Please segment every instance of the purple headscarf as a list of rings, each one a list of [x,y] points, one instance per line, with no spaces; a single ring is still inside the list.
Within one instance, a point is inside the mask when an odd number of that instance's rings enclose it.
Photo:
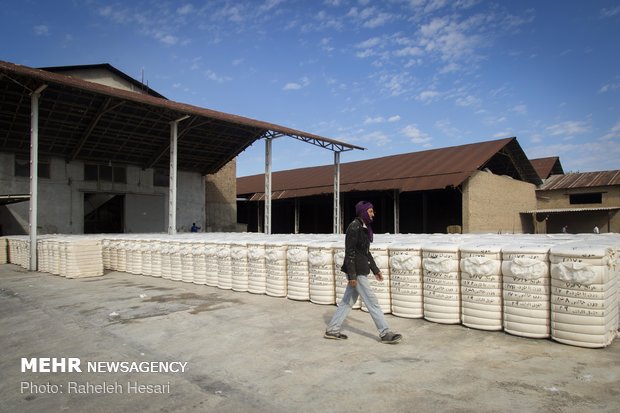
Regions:
[[[366,226],[367,231],[370,242],[374,241],[373,240],[373,232],[371,224],[373,219],[369,216],[368,211],[371,207],[374,209],[373,205],[369,202],[365,201],[361,201],[356,204],[355,208],[356,214],[362,220]]]

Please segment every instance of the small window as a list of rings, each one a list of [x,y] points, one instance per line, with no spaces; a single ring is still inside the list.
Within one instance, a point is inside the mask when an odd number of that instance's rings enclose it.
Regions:
[[[123,183],[123,184],[127,183],[126,174],[126,168],[124,167],[114,167],[113,173],[113,177],[114,183]]]
[[[155,169],[154,173],[153,182],[154,186],[167,187],[169,187],[170,176],[169,175],[169,170],[159,169]]]
[[[105,182],[112,182],[113,174],[113,170],[111,166],[101,165],[99,165],[99,180]]]
[[[14,172],[16,177],[30,177],[30,160],[25,158],[21,158],[15,157]],[[50,164],[48,160],[39,159],[38,166],[38,172],[37,174],[39,178],[50,178]]]
[[[85,164],[84,167],[84,180],[87,181],[98,181],[98,165],[89,164]]]
[[[21,159],[15,158],[15,176],[18,177],[29,177],[30,175],[30,164],[29,160],[25,159]]]
[[[570,204],[602,204],[602,193],[583,193],[581,194],[569,194]]]

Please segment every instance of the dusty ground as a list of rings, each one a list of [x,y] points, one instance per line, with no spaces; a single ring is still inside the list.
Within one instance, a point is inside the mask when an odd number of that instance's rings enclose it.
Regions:
[[[527,339],[500,332],[477,331],[458,325],[443,325],[387,315],[391,327],[405,336],[400,345],[379,344],[369,314],[354,310],[346,323],[347,342],[322,339],[324,328],[336,307],[252,294],[116,272],[92,279],[67,279],[41,273],[31,273],[13,264],[0,265],[0,392],[2,412],[43,412],[66,411],[92,412],[117,411],[176,412],[333,412],[338,411],[431,412],[620,412],[620,339],[605,349],[578,348],[542,339]],[[76,357],[84,368],[89,361],[173,361],[188,362],[182,373],[106,373],[102,372],[46,373],[21,372],[21,357]],[[113,393],[68,394],[68,385],[105,384],[115,384]],[[128,382],[165,390],[164,394],[128,393]],[[48,388],[57,389],[59,393],[49,393]]]

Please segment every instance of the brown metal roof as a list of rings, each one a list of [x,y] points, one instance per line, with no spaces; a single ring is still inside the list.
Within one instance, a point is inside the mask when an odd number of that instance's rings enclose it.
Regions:
[[[583,207],[581,208],[562,208],[542,209],[532,210],[520,212],[521,213],[555,213],[578,212],[602,211],[620,210],[620,207]]]
[[[530,161],[532,165],[542,180],[547,179],[550,175],[564,174],[564,172],[560,162],[559,157],[549,157],[545,158],[531,159]]]
[[[77,159],[85,161],[136,165],[145,168],[169,168],[170,122],[187,115],[191,116],[178,125],[178,169],[206,174],[214,173],[260,137],[285,135],[335,150],[364,149],[356,146],[270,123],[172,101],[166,99],[111,87],[51,72],[0,61],[0,151],[28,154],[30,150],[30,93],[43,85],[48,85],[41,93],[39,115],[39,152],[41,156],[58,156],[70,161]]]
[[[538,190],[538,191],[564,189],[585,188],[620,185],[620,170],[614,170],[610,171],[589,172],[581,173],[571,173],[563,175],[551,175]]]
[[[517,179],[539,184],[540,179],[523,152],[515,137],[497,140],[391,156],[340,164],[340,192],[399,189],[401,192],[440,189],[459,186],[476,171],[487,168],[492,172],[499,175],[509,175]],[[279,199],[333,193],[334,165],[327,165],[272,173],[272,199]],[[243,197],[247,197],[251,200],[258,200],[264,198],[264,174],[237,178],[237,195]]]

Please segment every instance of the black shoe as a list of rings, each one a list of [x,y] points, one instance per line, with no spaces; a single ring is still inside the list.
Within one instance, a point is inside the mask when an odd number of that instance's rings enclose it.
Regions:
[[[381,342],[387,344],[395,344],[402,340],[402,335],[397,333],[390,332],[388,331],[385,335],[381,336]]]
[[[339,332],[325,332],[324,337],[324,338],[328,339],[345,340],[348,338],[347,335],[343,334]]]

